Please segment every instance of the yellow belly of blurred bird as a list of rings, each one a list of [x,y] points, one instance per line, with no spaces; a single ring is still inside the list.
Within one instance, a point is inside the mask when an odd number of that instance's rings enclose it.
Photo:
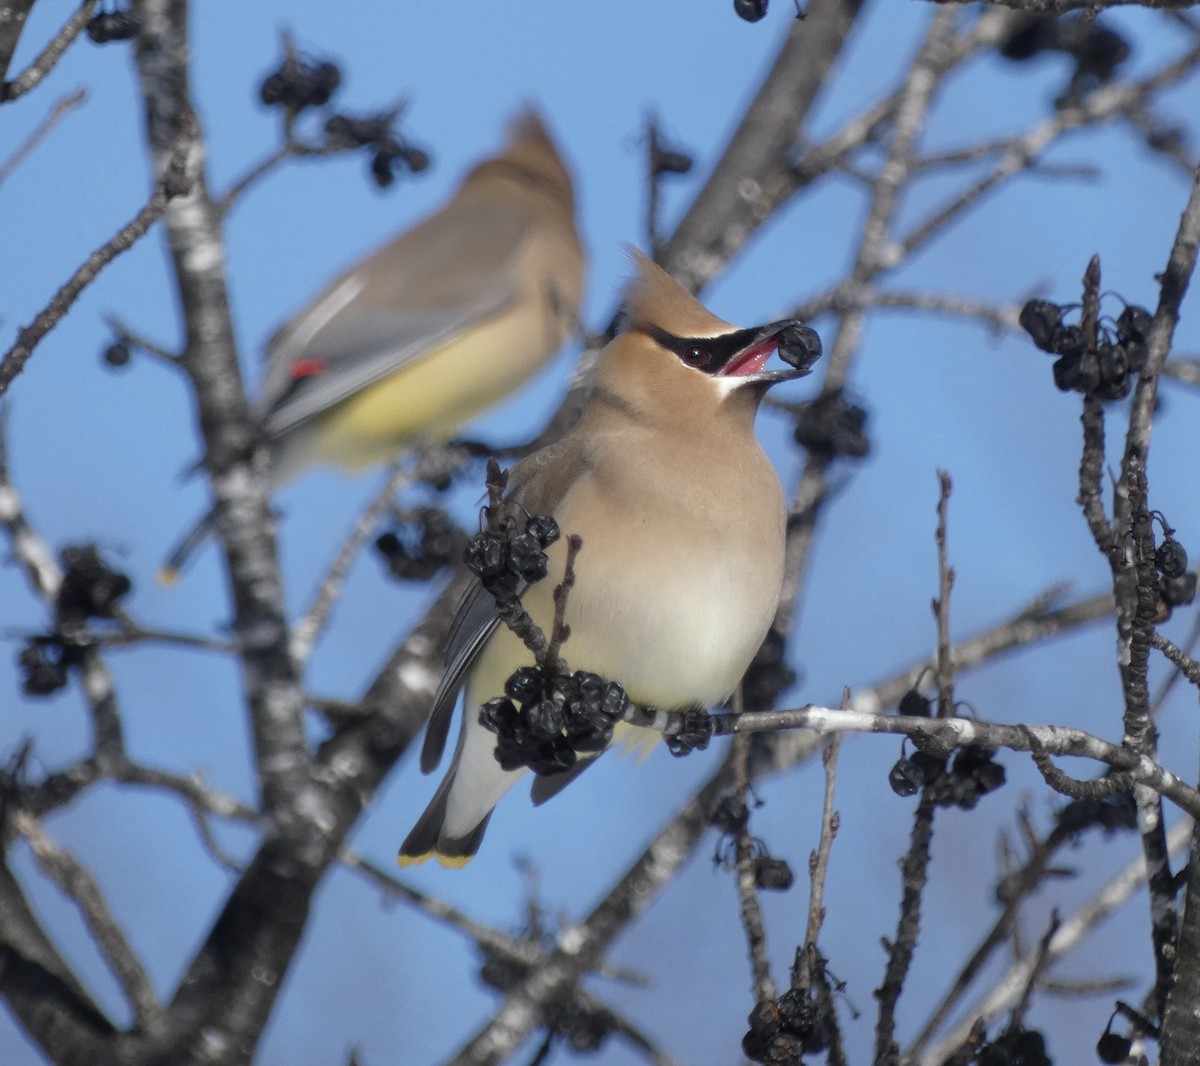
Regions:
[[[547,350],[561,338],[550,335],[554,329],[533,301],[518,301],[514,310],[470,330],[332,408],[318,422],[312,448],[318,460],[357,470],[386,460],[418,437],[435,441],[448,439],[466,422],[524,382],[545,359]]]

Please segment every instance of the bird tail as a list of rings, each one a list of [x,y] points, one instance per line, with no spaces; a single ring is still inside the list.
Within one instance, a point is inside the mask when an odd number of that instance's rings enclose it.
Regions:
[[[399,866],[406,867],[419,864],[433,857],[442,866],[455,869],[463,867],[478,851],[491,815],[490,810],[476,826],[464,835],[456,837],[447,834],[444,827],[450,791],[456,774],[451,771],[443,780],[430,803],[402,844],[398,856]]]
[[[160,568],[156,576],[159,583],[164,586],[171,586],[177,581],[186,563],[197,548],[209,537],[213,534],[215,526],[215,513],[211,509],[201,517],[185,534]]]

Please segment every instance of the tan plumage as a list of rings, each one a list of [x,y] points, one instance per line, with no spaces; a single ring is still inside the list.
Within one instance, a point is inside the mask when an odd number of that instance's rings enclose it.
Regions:
[[[327,463],[357,470],[385,460],[416,440],[448,440],[463,424],[522,384],[553,354],[577,325],[586,263],[574,219],[574,197],[570,175],[539,117],[529,110],[512,124],[504,151],[475,165],[446,206],[337,277],[270,340],[258,414],[272,456],[272,487],[277,487],[312,464]],[[169,579],[208,529],[203,526],[181,544],[163,573]]]
[[[565,536],[550,548],[549,578],[526,589],[521,602],[544,630],[553,618],[552,588],[563,573],[566,534],[577,533],[584,539],[565,615],[572,632],[562,651],[572,669],[592,671],[623,685],[633,701],[663,709],[715,705],[731,694],[761,643],[776,611],[783,571],[785,508],[777,476],[754,436],[754,416],[767,387],[805,371],[766,373],[761,369],[790,321],[743,332],[711,314],[653,262],[635,252],[638,275],[627,293],[622,330],[599,358],[589,401],[577,426],[560,441],[526,459],[510,473],[508,499],[519,512],[554,514]],[[466,677],[464,721],[453,763],[429,807],[400,849],[402,864],[434,856],[446,865],[461,865],[476,851],[494,805],[525,771],[503,772],[493,756],[496,738],[478,723],[478,707],[503,691],[506,678],[533,658],[512,633],[497,624],[489,597],[476,585],[462,603],[446,653],[448,668],[434,705],[421,763],[428,773],[440,760],[458,687]],[[541,803],[574,776],[575,771],[536,779],[534,800]],[[704,369],[688,364],[708,355]]]

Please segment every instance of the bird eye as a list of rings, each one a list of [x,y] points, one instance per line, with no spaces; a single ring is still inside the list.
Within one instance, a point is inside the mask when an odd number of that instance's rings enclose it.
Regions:
[[[682,358],[686,365],[698,368],[706,366],[710,361],[710,354],[706,349],[696,346],[686,349],[683,353]]]

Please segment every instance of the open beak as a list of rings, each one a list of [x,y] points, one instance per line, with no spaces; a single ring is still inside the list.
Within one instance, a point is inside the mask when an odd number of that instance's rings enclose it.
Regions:
[[[781,320],[754,330],[740,331],[748,335],[748,343],[729,358],[718,372],[718,376],[739,377],[757,383],[771,385],[805,376],[810,373],[813,365],[822,354],[822,344],[816,332],[797,320]],[[768,371],[764,369],[772,353],[777,350],[789,366],[788,370]]]

